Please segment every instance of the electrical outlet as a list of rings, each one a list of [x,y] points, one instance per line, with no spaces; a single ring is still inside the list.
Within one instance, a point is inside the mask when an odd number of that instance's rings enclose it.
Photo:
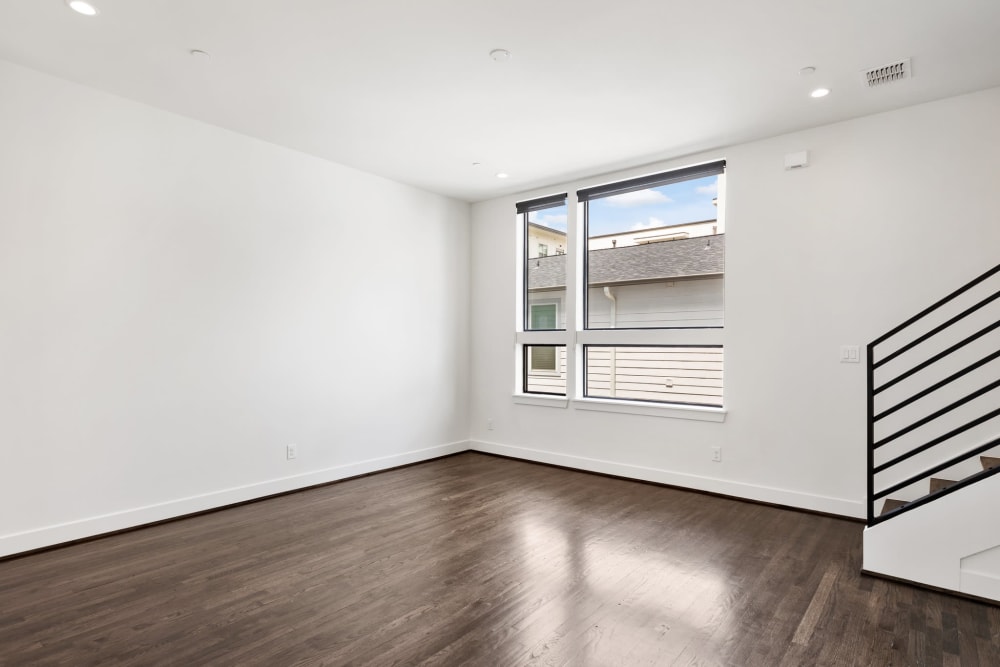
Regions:
[[[494,430],[494,420],[490,417],[487,421],[487,430],[491,430],[490,431]]]
[[[286,448],[286,459],[288,460],[297,459],[297,445],[293,444],[289,444]]]
[[[712,447],[712,459],[710,459],[714,462],[722,462],[722,456],[721,447]]]

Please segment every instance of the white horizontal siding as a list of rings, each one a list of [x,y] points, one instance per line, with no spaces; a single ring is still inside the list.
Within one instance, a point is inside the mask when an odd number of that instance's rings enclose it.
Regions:
[[[589,347],[587,354],[587,396],[599,397],[722,405],[723,383],[723,348]],[[612,355],[615,370],[612,378]]]
[[[724,281],[722,277],[662,282],[612,287],[616,310],[615,328],[696,327],[721,327],[724,323]],[[590,328],[611,328],[611,302],[604,294],[603,289],[593,288],[588,291],[588,322]]]

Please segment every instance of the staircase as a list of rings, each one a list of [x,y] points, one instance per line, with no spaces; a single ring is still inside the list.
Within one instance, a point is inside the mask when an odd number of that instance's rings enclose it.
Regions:
[[[868,419],[868,516],[864,547],[864,570],[1000,601],[1000,525],[975,520],[979,508],[1000,502],[1000,369],[1000,264],[930,306],[867,345]]]
[[[947,489],[955,487],[959,484],[959,480],[953,480],[935,477],[931,477],[929,481],[929,493],[916,500],[927,502],[940,495]],[[886,516],[898,509],[908,505],[910,501],[888,498],[884,502],[880,516]],[[983,469],[983,473],[1000,467],[1000,458],[985,456],[981,456],[980,461]],[[984,475],[976,473],[961,480],[963,486],[968,483],[972,483]]]

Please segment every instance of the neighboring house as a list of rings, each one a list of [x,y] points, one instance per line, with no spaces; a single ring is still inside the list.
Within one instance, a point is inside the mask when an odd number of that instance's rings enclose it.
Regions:
[[[542,257],[565,254],[566,248],[566,233],[561,231],[533,223],[529,223],[527,257]]]
[[[587,297],[588,328],[657,327],[722,327],[723,321],[725,234],[589,250],[588,259],[590,282]],[[722,349],[707,348],[618,348],[592,349],[587,368],[587,395],[650,400],[722,405]],[[528,259],[526,271],[529,326],[536,329],[565,328],[566,256],[553,256]],[[566,390],[565,348],[535,347],[528,356],[527,392],[560,393]]]
[[[724,224],[722,220],[713,219],[674,225],[636,229],[629,232],[592,236],[588,239],[589,248],[593,250],[631,245],[637,245],[720,234],[724,234]]]

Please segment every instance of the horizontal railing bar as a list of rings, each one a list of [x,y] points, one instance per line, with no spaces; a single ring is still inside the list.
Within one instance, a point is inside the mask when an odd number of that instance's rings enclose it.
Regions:
[[[977,339],[999,328],[1000,328],[1000,319],[992,324],[973,334],[943,351],[887,382],[874,390],[872,394],[877,394],[889,388],[911,376]]]
[[[877,442],[872,446],[876,449],[895,440],[900,437],[973,400],[1000,386],[1000,380],[997,380],[987,385],[920,419],[906,427],[887,437]]]
[[[869,526],[873,526],[884,521],[926,504],[939,498],[950,494],[960,489],[988,478],[996,474],[1000,473],[1000,467],[984,470],[961,480],[946,488],[909,502],[905,505],[884,515],[875,517],[870,521]]]
[[[877,500],[930,476],[970,458],[979,455],[988,450],[1000,444],[1000,437],[957,456],[945,462],[933,467],[906,480],[885,489],[873,495],[873,500]]]
[[[874,364],[874,368],[878,368],[892,360],[954,324],[969,315],[986,306],[1000,297],[1000,291],[998,291],[974,305],[970,307],[910,342],[895,351]]]
[[[975,286],[991,277],[1000,271],[1000,264],[994,267],[951,293],[876,339],[870,344],[874,346],[880,344],[924,317],[943,305],[964,293]]]
[[[873,421],[877,421],[889,415],[894,413],[959,378],[999,357],[1000,357],[1000,348],[997,351],[923,390],[873,417]]]
[[[951,431],[905,453],[885,463],[872,469],[873,474],[881,472],[895,465],[935,446],[955,436],[989,420],[1000,414],[1000,407],[974,420],[954,429]]]

